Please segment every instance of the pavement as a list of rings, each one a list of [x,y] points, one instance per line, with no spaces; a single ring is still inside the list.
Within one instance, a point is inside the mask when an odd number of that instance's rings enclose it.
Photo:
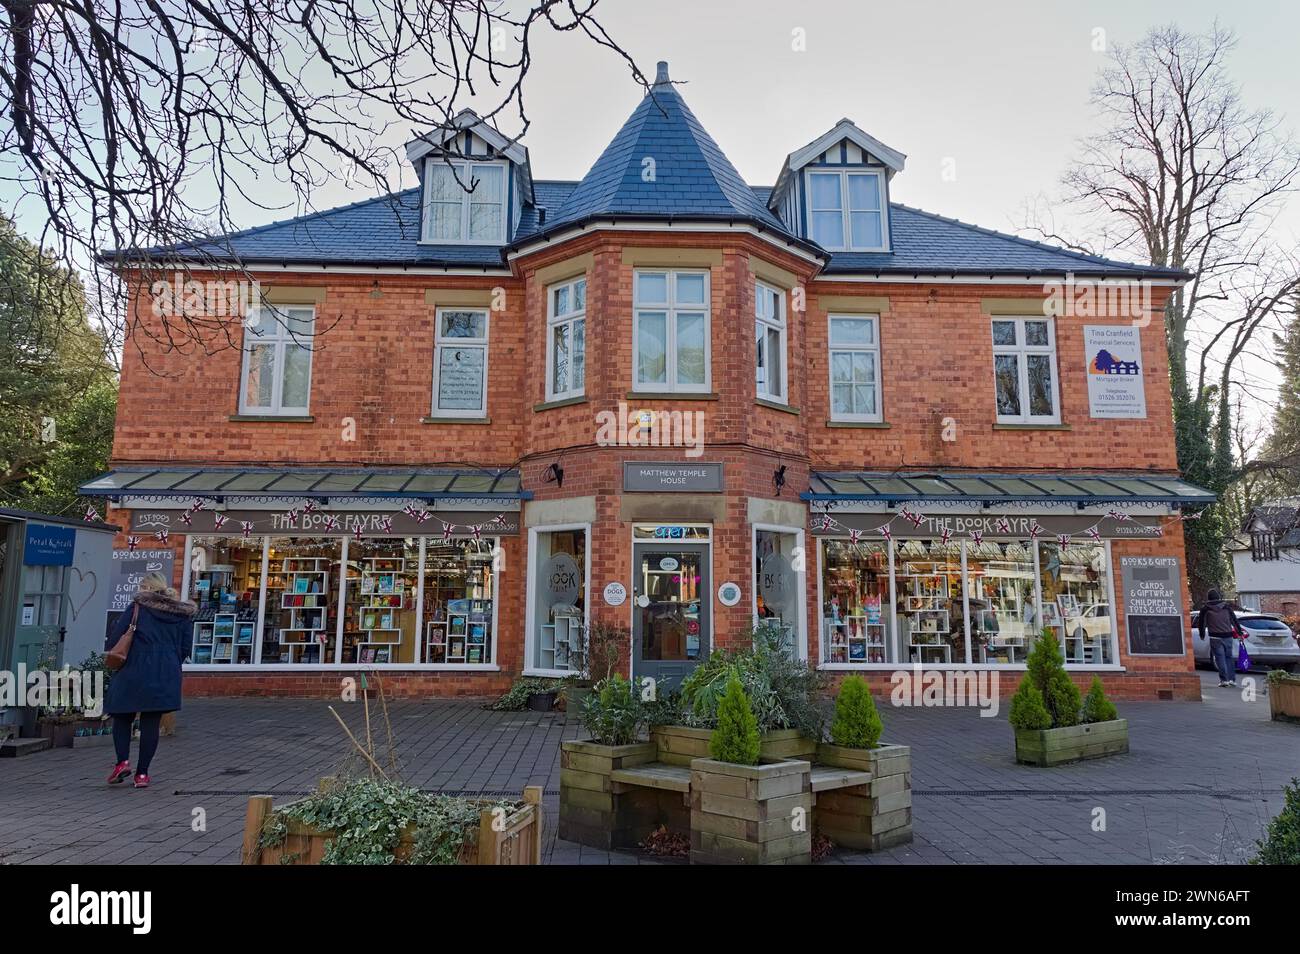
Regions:
[[[1122,703],[1121,715],[1129,720],[1130,754],[1049,769],[1015,765],[1005,709],[995,718],[980,718],[976,709],[881,707],[886,740],[913,746],[914,841],[876,854],[837,850],[822,864],[1120,864],[1241,863],[1248,859],[1268,820],[1282,807],[1283,786],[1300,772],[1300,726],[1270,721],[1264,679],[1256,677],[1259,696],[1251,702],[1204,674],[1204,702]],[[114,759],[111,745],[54,750],[0,762],[0,864],[237,864],[248,795],[273,794],[279,802],[309,790],[348,760],[348,740],[323,700],[205,699],[185,703],[175,737],[163,738],[147,791],[103,784]],[[499,713],[484,709],[482,701],[397,701],[389,709],[403,779],[421,788],[461,794],[519,794],[526,784],[545,787],[545,857],[552,864],[635,864],[652,860],[628,853],[596,851],[554,837],[559,790],[559,743],[585,735],[576,719],[561,713]],[[365,734],[361,704],[333,703],[356,734]],[[387,737],[377,710],[372,706],[372,733]]]

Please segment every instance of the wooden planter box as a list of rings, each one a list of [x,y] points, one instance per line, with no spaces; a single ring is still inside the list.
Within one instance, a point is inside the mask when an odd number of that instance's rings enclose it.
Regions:
[[[659,726],[651,729],[651,738],[656,748],[658,761],[673,765],[690,766],[693,759],[710,757],[709,742],[713,733],[712,729],[681,726]],[[760,762],[769,762],[801,759],[811,761],[816,754],[817,742],[801,735],[797,729],[771,731],[760,736]]]
[[[912,838],[912,795],[910,746],[883,743],[872,749],[855,749],[823,743],[817,747],[817,764],[854,771],[871,772],[873,777],[868,784],[837,789],[817,794],[814,811],[815,829],[838,845],[859,850],[874,851],[910,842]]]
[[[637,841],[654,827],[653,819],[641,817],[655,813],[657,802],[654,791],[619,793],[609,777],[615,771],[656,762],[656,750],[653,741],[620,746],[609,746],[589,741],[568,741],[561,744],[561,787],[558,832],[560,838],[603,850],[635,848]]]
[[[792,760],[749,766],[698,757],[691,762],[691,844],[690,859],[692,864],[807,864],[811,862],[812,798],[810,783],[811,764],[805,760]]]
[[[37,737],[49,739],[52,748],[72,748],[79,721],[57,722],[42,720],[37,723]]]
[[[1023,764],[1052,766],[1129,752],[1127,719],[1115,720],[1042,730],[1015,729],[1016,762]]]
[[[1273,720],[1300,723],[1300,677],[1288,676],[1279,679],[1270,680],[1268,687],[1270,702],[1271,717]]]
[[[503,825],[497,826],[495,814],[485,807],[481,814],[479,828],[468,835],[463,844],[457,864],[484,865],[537,865],[542,863],[542,787],[529,785],[522,793],[525,805],[506,818]],[[293,819],[286,820],[287,834],[285,840],[275,847],[263,847],[259,844],[264,826],[274,811],[271,796],[252,796],[248,802],[241,855],[241,865],[319,865],[330,840],[335,837],[334,832],[321,830]],[[394,855],[399,862],[409,856],[414,844],[414,830],[403,833]]]

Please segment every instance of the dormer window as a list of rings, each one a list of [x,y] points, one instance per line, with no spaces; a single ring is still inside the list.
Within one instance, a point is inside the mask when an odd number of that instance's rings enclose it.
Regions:
[[[464,161],[430,157],[425,164],[423,223],[422,241],[434,243],[481,244],[503,245],[506,240],[506,198],[507,164],[503,162]]]
[[[883,198],[885,191],[883,173],[873,171],[826,170],[807,170],[808,220],[808,235],[825,249],[833,251],[887,251],[885,239],[887,225]]]

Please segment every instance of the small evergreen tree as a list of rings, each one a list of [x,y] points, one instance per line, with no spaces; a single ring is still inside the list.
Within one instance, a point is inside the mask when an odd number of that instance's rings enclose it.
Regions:
[[[760,744],[757,722],[738,675],[733,671],[728,678],[725,691],[717,709],[717,726],[711,736],[709,748],[710,754],[715,760],[745,765],[757,765],[759,760]]]
[[[1252,864],[1271,865],[1300,865],[1300,779],[1293,778],[1290,785],[1286,787],[1283,810],[1269,823],[1264,839],[1257,841],[1258,854],[1250,860]]]
[[[1115,705],[1107,698],[1101,681],[1098,676],[1094,676],[1082,706],[1081,719],[1082,723],[1093,723],[1114,720],[1118,718],[1118,713]]]
[[[871,749],[876,747],[883,730],[883,723],[866,682],[860,675],[852,674],[844,680],[835,701],[834,715],[830,731],[832,742],[838,746],[863,749]]]
[[[1042,694],[1034,685],[1028,675],[1022,679],[1017,691],[1012,697],[1009,712],[1009,722],[1015,729],[1038,730],[1052,728],[1052,718],[1044,702]]]
[[[1027,670],[1025,678],[1039,693],[1051,718],[1050,728],[1077,725],[1082,695],[1065,670],[1059,644],[1052,628],[1044,628],[1043,632],[1032,648],[1026,661]]]

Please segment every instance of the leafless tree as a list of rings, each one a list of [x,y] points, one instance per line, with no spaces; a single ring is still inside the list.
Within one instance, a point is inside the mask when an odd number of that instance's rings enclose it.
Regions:
[[[1300,185],[1300,156],[1273,111],[1247,107],[1226,66],[1235,41],[1231,33],[1216,27],[1202,36],[1171,26],[1152,30],[1136,45],[1114,48],[1094,90],[1099,129],[1081,141],[1079,155],[1064,177],[1065,200],[1090,223],[1092,234],[1065,243],[1187,271],[1191,280],[1172,295],[1164,313],[1180,467],[1185,476],[1222,493],[1249,463],[1233,459],[1233,384],[1243,361],[1278,323],[1283,304],[1300,288],[1300,272],[1294,252],[1276,247],[1270,232],[1276,214]],[[1220,549],[1226,527],[1222,518],[1189,523],[1189,560],[1194,581],[1223,572]],[[1052,228],[1037,231],[1059,241]]]
[[[596,18],[595,0],[0,0],[0,179],[15,184],[21,208],[36,203],[47,223],[38,241],[69,266],[93,273],[99,318],[112,324],[116,342],[140,333],[165,348],[212,350],[233,345],[230,323],[189,315],[145,323],[125,301],[103,252],[125,252],[147,272],[200,267],[203,260],[146,251],[191,242],[244,227],[231,212],[239,204],[311,212],[313,190],[340,178],[372,194],[392,193],[401,179],[401,141],[444,128],[466,104],[515,140],[529,128],[524,91],[538,31],[570,32],[611,51],[643,87],[647,79]],[[217,259],[230,250],[207,245]]]

